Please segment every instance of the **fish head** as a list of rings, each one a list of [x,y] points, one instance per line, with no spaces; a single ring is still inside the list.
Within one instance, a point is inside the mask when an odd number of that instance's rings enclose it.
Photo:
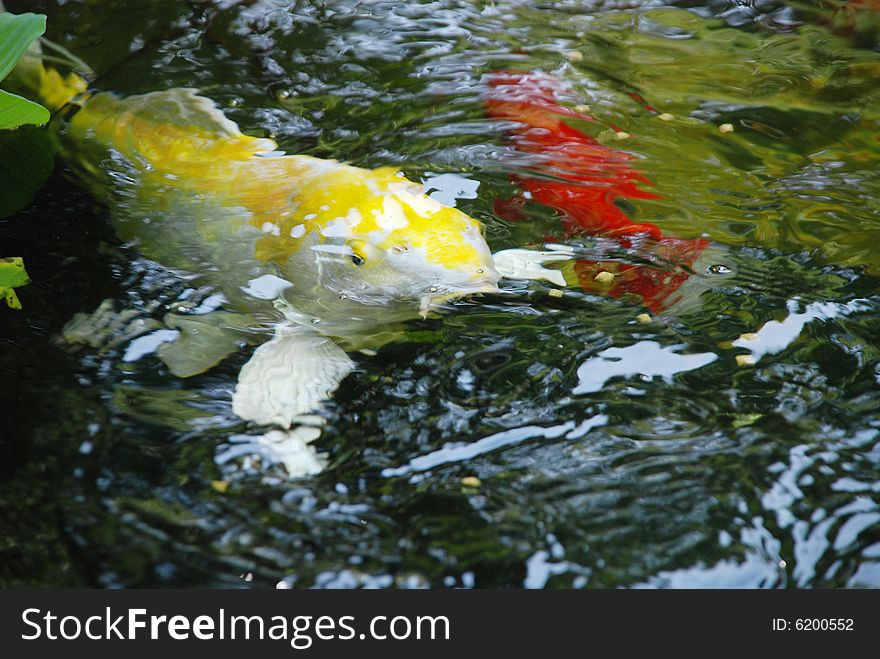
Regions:
[[[372,306],[416,306],[422,313],[446,301],[471,294],[497,291],[499,276],[479,222],[459,210],[427,197],[422,186],[388,170],[345,171],[342,180],[319,186],[318,199],[311,202],[308,227],[310,238],[294,266],[302,274],[302,253],[310,253],[315,262],[318,284],[340,298]],[[294,282],[298,272],[291,272]]]

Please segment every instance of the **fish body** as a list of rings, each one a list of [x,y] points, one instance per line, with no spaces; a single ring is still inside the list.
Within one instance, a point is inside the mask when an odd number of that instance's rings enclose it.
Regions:
[[[633,165],[634,155],[605,145],[568,122],[595,122],[594,118],[577,109],[564,106],[559,98],[567,93],[561,82],[544,73],[499,71],[491,75],[485,105],[489,116],[513,124],[508,133],[511,144],[518,152],[535,156],[534,173],[520,173],[512,177],[524,193],[512,199],[496,202],[495,211],[513,221],[521,217],[526,202],[542,204],[558,212],[567,236],[581,234],[606,237],[630,252],[635,245],[652,264],[624,263],[617,259],[596,260],[581,258],[564,263],[556,278],[592,293],[614,298],[633,297],[652,312],[681,311],[693,304],[701,291],[722,272],[726,278],[735,272],[720,248],[703,238],[685,239],[666,236],[657,225],[647,222],[633,222],[615,202],[619,199],[661,199],[659,195],[644,189],[652,183]],[[496,263],[507,266],[503,252],[496,255]]]
[[[497,275],[479,223],[460,211],[427,197],[421,184],[410,181],[393,168],[363,169],[332,160],[280,153],[274,141],[245,135],[209,100],[191,89],[175,89],[123,98],[105,92],[88,98],[69,118],[61,136],[67,159],[111,209],[118,237],[135,243],[144,254],[167,266],[205,274],[218,281],[230,303],[249,310],[265,304],[266,289],[258,283],[272,282],[294,310],[321,321],[321,332],[342,332],[352,325],[381,324],[423,314],[427,302],[470,293],[496,290]]]

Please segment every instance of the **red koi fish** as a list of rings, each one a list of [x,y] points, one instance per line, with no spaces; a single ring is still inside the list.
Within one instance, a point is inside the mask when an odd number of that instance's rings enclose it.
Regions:
[[[541,175],[518,174],[512,177],[523,191],[522,196],[496,202],[495,211],[509,220],[523,219],[521,211],[527,200],[552,208],[560,214],[567,235],[583,234],[613,238],[623,247],[630,247],[636,235],[653,243],[649,251],[670,266],[684,266],[673,269],[608,261],[578,260],[574,267],[580,286],[586,290],[617,298],[627,294],[636,294],[647,308],[658,313],[675,302],[671,295],[690,277],[690,267],[709,244],[705,239],[690,240],[666,237],[655,224],[633,222],[616,203],[615,199],[661,199],[659,195],[643,190],[652,183],[632,165],[634,155],[606,146],[564,120],[595,122],[595,118],[561,104],[557,97],[566,91],[555,78],[540,73],[496,72],[491,77],[486,107],[489,117],[516,123],[509,133],[511,144],[519,151],[537,156]],[[595,278],[599,272],[611,272],[615,279],[610,285]]]

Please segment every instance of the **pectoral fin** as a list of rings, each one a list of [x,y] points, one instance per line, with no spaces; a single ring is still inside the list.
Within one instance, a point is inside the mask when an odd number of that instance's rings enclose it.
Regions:
[[[164,320],[168,328],[180,331],[180,335],[172,342],[162,344],[156,351],[158,356],[175,376],[186,378],[205,372],[240,348],[240,343],[245,335],[240,330],[246,326],[245,321],[247,317],[240,314],[219,311],[203,315],[183,316],[175,314],[167,314]]]
[[[287,428],[297,422],[303,422],[303,416],[317,411],[321,404],[329,398],[342,380],[353,369],[353,363],[346,353],[331,339],[307,328],[291,325],[278,325],[274,338],[258,348],[241,370],[232,401],[232,410],[241,418],[261,424],[274,424]]]
[[[562,272],[544,267],[545,263],[571,260],[575,257],[572,249],[562,245],[546,245],[551,251],[541,251],[525,249],[509,249],[492,254],[496,269],[504,278],[524,280],[545,280],[562,287],[566,287],[566,282]]]

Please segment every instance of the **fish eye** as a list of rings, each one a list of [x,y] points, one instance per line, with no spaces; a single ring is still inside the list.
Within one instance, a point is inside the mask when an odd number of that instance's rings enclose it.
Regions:
[[[347,243],[348,253],[353,263],[357,266],[364,265],[368,259],[372,263],[378,263],[385,255],[384,250],[378,248],[377,246],[366,240],[354,240]]]

